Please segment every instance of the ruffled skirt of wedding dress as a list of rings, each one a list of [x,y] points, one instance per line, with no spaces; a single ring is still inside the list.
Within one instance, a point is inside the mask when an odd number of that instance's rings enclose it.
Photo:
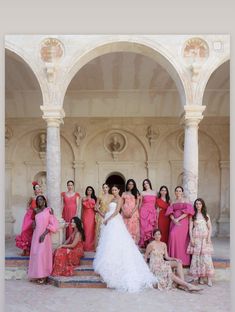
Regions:
[[[109,221],[107,225],[102,225],[100,238],[93,264],[95,271],[100,274],[102,278],[109,288],[114,288],[121,291],[138,292],[146,288],[152,288],[157,282],[157,278],[150,272],[149,268],[135,243],[129,233],[124,223],[120,214],[119,214]]]

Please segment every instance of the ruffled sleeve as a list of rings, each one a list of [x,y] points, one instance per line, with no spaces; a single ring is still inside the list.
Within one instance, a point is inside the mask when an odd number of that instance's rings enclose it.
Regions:
[[[184,208],[182,210],[183,213],[193,216],[195,214],[193,206],[189,203],[185,203],[184,206]]]
[[[49,223],[47,227],[47,229],[51,232],[55,233],[59,228],[59,223],[57,219],[54,215],[50,213],[50,210],[49,210],[49,214],[50,214],[49,219]],[[49,209],[50,209],[51,208],[47,208]]]
[[[75,193],[76,197],[76,198],[80,198],[80,194],[77,192]]]
[[[165,216],[170,216],[168,215],[174,214],[173,204],[169,206],[166,211]]]

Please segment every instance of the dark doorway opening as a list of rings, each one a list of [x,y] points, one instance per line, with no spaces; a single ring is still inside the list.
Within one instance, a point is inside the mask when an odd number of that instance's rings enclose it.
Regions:
[[[111,188],[114,184],[117,185],[120,189],[120,193],[119,193],[120,195],[124,192],[125,188],[125,181],[123,177],[117,173],[115,173],[111,174],[106,180],[106,182],[110,187]]]

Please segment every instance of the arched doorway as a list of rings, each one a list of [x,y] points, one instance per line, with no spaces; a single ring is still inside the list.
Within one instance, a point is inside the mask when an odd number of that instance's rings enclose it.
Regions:
[[[107,183],[111,188],[114,184],[117,185],[120,189],[120,195],[124,192],[125,188],[125,179],[120,173],[114,172],[110,174],[106,180],[106,182],[104,183]]]

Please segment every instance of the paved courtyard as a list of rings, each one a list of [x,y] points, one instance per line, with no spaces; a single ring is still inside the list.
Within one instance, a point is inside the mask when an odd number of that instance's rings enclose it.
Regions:
[[[157,290],[146,290],[139,294],[135,294],[121,293],[114,290],[106,289],[92,289],[58,288],[48,285],[36,285],[24,280],[12,280],[6,281],[5,288],[6,297],[5,301],[6,305],[5,312],[67,312],[71,310],[79,312],[102,312],[106,311],[111,312],[137,312],[141,311],[152,312],[207,312],[211,311],[216,312],[225,312],[230,311],[230,289],[229,282],[216,282],[211,289],[204,284],[204,289],[201,294],[188,293],[181,290],[174,290],[166,292],[161,292]]]

